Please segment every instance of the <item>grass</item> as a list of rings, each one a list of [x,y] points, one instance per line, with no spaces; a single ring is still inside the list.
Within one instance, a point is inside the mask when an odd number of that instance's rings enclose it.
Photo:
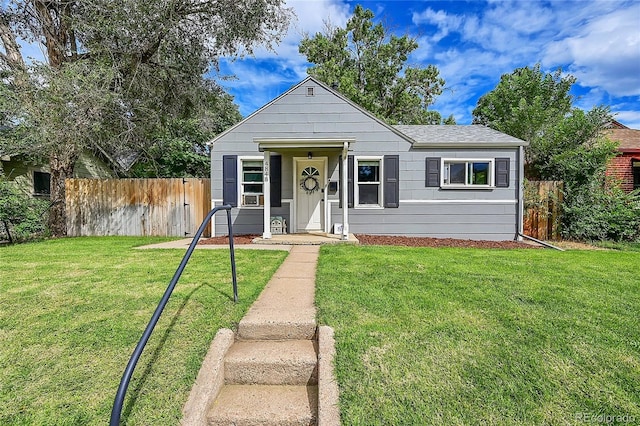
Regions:
[[[184,254],[184,250],[133,250],[135,246],[162,240],[146,238],[106,237],[55,240],[0,248],[0,424],[15,425],[86,425],[107,423],[115,393],[127,361]],[[285,256],[285,252],[236,250],[240,304],[233,304],[228,252],[223,250],[196,250],[158,324],[135,371],[124,405],[123,423],[128,425],[177,424],[181,416],[181,410],[213,336],[220,327],[232,327],[239,321]]]
[[[592,243],[599,247],[609,249],[611,250],[630,251],[640,252],[640,242],[622,242],[602,241],[597,242]]]
[[[340,390],[340,406],[343,425],[503,424],[526,425],[551,424],[583,424],[586,419],[613,419],[640,422],[640,281],[638,275],[640,253],[615,251],[494,250],[324,246],[319,260],[316,295],[320,322],[335,328],[337,349],[336,368]]]

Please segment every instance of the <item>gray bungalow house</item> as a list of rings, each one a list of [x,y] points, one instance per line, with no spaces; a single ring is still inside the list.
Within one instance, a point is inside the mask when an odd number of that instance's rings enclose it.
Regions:
[[[233,205],[234,234],[261,234],[266,240],[276,233],[302,233],[319,232],[340,234],[344,240],[352,233],[489,240],[515,240],[522,231],[523,204],[522,199],[523,163],[525,142],[483,126],[388,125],[318,80],[309,77],[211,141],[211,166],[212,206]],[[221,216],[214,221],[213,235],[226,235],[226,218]]]

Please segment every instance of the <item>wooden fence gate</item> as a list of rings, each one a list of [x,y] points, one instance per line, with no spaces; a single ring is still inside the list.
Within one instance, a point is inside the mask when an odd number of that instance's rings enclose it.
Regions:
[[[210,179],[191,178],[187,179],[69,179],[65,180],[67,223],[67,236],[103,236],[110,235],[133,236],[171,236],[188,237],[194,235],[204,218],[211,208]],[[203,235],[210,236],[210,227]]]
[[[542,240],[561,240],[560,227],[560,206],[562,202],[562,189],[563,185],[561,181],[525,181],[524,200],[525,207],[524,216],[524,234]]]

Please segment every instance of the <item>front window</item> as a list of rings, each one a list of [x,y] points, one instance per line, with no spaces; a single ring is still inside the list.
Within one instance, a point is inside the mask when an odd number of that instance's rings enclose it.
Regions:
[[[263,160],[241,160],[241,184],[242,206],[262,206],[264,203],[263,188]]]
[[[493,187],[493,160],[475,160],[443,159],[442,187]]]
[[[357,172],[356,181],[356,195],[357,193],[356,205],[370,207],[380,207],[382,198],[381,171],[382,173],[381,162],[380,158],[372,159],[364,159],[356,159],[356,168]]]
[[[640,160],[634,160],[636,159],[632,160],[633,180],[633,186],[634,190],[636,190],[640,189]]]

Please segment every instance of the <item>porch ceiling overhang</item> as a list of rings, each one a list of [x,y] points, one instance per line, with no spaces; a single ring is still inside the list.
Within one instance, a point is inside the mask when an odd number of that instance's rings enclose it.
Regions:
[[[355,138],[338,138],[334,139],[318,138],[254,138],[253,141],[257,143],[260,151],[280,149],[343,149],[345,141],[350,145],[355,143]]]

